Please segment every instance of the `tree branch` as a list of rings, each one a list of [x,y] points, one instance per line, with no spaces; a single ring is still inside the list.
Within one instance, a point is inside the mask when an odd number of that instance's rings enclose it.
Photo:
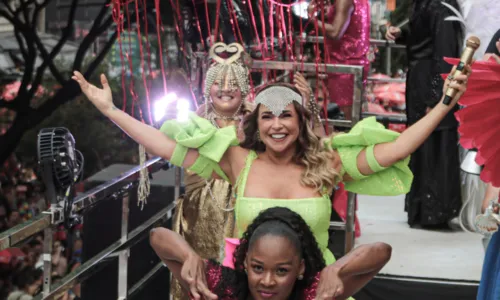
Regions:
[[[33,34],[33,39],[42,57],[44,62],[37,69],[37,73],[35,79],[35,83],[37,80],[37,78],[42,78],[46,68],[47,64],[52,74],[57,81],[61,84],[66,80],[62,75],[54,64],[53,61],[55,57],[59,52],[65,42],[69,38],[62,35],[60,42],[64,39],[64,41],[58,49],[55,48],[60,44],[55,46],[50,54],[48,53],[40,39],[37,33]]]
[[[95,70],[101,63],[109,52],[110,48],[111,49],[115,42],[118,36],[118,31],[115,31],[99,54],[93,61],[94,62],[90,63],[86,71],[85,72],[85,77],[88,78]]]
[[[86,53],[92,44],[95,40],[104,30],[100,30],[105,26],[101,26],[102,21],[106,15],[109,9],[109,5],[110,0],[103,4],[103,5],[99,13],[94,22],[92,27],[81,43],[76,55],[73,66],[73,70],[80,70]],[[111,16],[103,23],[111,25],[114,22]]]
[[[33,75],[35,67],[36,57],[37,57],[36,50],[32,43],[27,42],[28,51],[27,58],[24,63],[24,70],[23,75],[21,80],[21,84],[18,93],[18,97],[13,101],[20,101],[23,103],[19,103],[19,113],[28,111],[29,106],[30,102],[30,98],[27,97],[28,93],[28,87],[33,79]]]
[[[101,33],[107,30],[114,22],[113,18],[111,17],[109,17],[109,18],[105,20],[103,24],[95,31],[97,31]]]
[[[63,88],[59,89],[56,93],[51,99],[46,101],[39,107],[35,111],[35,115],[44,115],[48,114],[56,109],[61,105],[71,100],[75,97],[81,94],[81,90],[76,82],[72,80],[66,82]],[[90,77],[95,70],[102,62],[113,45],[118,35],[117,30],[108,41],[101,52],[99,54],[92,62],[87,69],[84,74],[85,77]]]
[[[21,0],[20,10],[22,11],[24,18],[25,24],[29,24],[30,20],[29,11],[29,5],[33,3],[36,0],[25,1]]]
[[[14,26],[15,22],[13,14],[11,15],[10,13],[3,9],[0,9],[0,16],[5,18],[6,19],[11,23],[12,23]]]
[[[22,2],[20,8],[14,11],[15,12],[11,15],[6,11],[2,9],[0,11],[0,16],[5,18],[14,26],[16,39],[18,41],[20,50],[24,47],[23,41],[18,34],[22,34],[26,43],[27,49],[22,50],[20,51],[24,51],[23,57],[24,59],[24,71],[21,82],[21,85],[18,92],[18,97],[12,101],[14,102],[21,101],[21,98],[23,103],[15,104],[18,105],[19,112],[24,112],[25,106],[29,106],[29,99],[25,96],[27,96],[27,87],[30,83],[33,77],[34,66],[36,59],[36,48],[29,42],[29,30],[28,26],[19,19],[19,14],[21,10],[26,4],[26,2]],[[6,4],[7,10],[12,11],[10,7]]]
[[[3,1],[4,5],[12,16],[16,15],[15,14],[14,10],[11,7],[9,2],[12,2],[10,1]]]
[[[7,101],[3,99],[0,99],[0,108],[6,108],[12,110],[17,111],[17,106],[16,101]]]
[[[22,39],[20,32],[17,27],[14,27],[14,34],[19,46],[24,62],[26,62],[28,58],[28,53],[25,47],[24,42],[25,40]]]
[[[35,9],[33,15],[33,20],[32,22],[34,25],[35,28],[37,26],[39,14],[42,9],[48,5],[50,0],[46,0],[39,4],[36,1],[35,4]]]
[[[35,92],[36,92],[45,72],[46,67],[48,66],[52,74],[57,81],[61,84],[66,81],[66,80],[56,67],[53,62],[54,58],[58,55],[60,51],[69,38],[71,34],[77,6],[78,4],[78,0],[73,0],[70,9],[66,26],[62,33],[62,35],[58,42],[53,48],[50,54],[48,52],[38,36],[35,26],[36,20],[37,20],[40,9],[43,8],[42,5],[37,6],[34,17],[33,21],[34,25],[32,28],[32,37],[43,59],[43,63],[37,68],[37,73],[32,85],[30,92],[30,96],[33,96]],[[49,3],[46,0],[45,3]]]
[[[36,34],[35,28],[36,23],[24,23],[37,20],[38,14],[31,19],[22,18],[27,9],[23,11],[22,7],[11,8],[15,13],[9,13],[7,8],[0,11],[0,16],[3,16],[13,24],[17,31],[17,40],[20,44],[20,48],[24,46],[25,65],[21,85],[16,98],[12,101],[7,101],[0,99],[0,107],[12,109],[17,112],[14,122],[4,135],[0,136],[0,162],[8,157],[15,149],[24,133],[28,130],[36,126],[63,104],[72,100],[82,92],[74,80],[66,80],[53,96],[35,109],[29,105],[41,81],[40,75],[44,73],[39,71],[47,66],[51,61],[51,54],[61,52],[52,50],[45,52],[41,46],[49,47],[36,40],[32,37],[42,38]],[[108,7],[109,0],[103,6],[89,33],[84,39],[78,50],[74,65],[81,67],[86,53],[99,36],[114,23]],[[102,50],[91,62],[85,72],[87,77],[97,70],[116,40],[118,32],[114,32]],[[37,74],[33,73],[39,47],[45,66],[37,68]],[[33,0],[19,0],[25,5]],[[34,7],[36,9],[45,4],[44,2]],[[32,85],[31,90],[27,89],[28,85]],[[34,76],[38,77],[32,82]],[[0,0],[4,3],[8,0]],[[52,1],[50,0],[38,0],[42,1]]]

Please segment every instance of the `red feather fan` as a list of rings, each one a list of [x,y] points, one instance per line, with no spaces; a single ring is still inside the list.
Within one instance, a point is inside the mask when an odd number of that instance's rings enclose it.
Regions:
[[[476,163],[484,167],[481,173],[480,178],[485,182],[491,182],[493,186],[500,186],[500,94],[500,64],[493,60],[477,62],[472,64],[473,71],[469,78],[467,90],[458,102],[463,108],[456,112],[455,116],[459,123],[460,144],[467,149],[477,148]],[[454,65],[458,64],[459,60],[452,58],[445,58],[445,61]],[[442,76],[446,79],[447,74]]]

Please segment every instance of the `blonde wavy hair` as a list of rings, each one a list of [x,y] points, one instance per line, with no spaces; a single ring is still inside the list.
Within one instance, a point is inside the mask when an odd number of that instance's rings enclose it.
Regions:
[[[320,193],[325,188],[330,192],[340,180],[340,175],[331,162],[338,158],[331,148],[325,148],[324,142],[329,139],[320,139],[313,131],[311,127],[311,114],[300,103],[292,102],[297,113],[299,120],[299,135],[296,144],[296,154],[294,157],[296,164],[306,167],[301,177],[301,184],[307,186],[316,188]],[[266,148],[265,144],[258,138],[258,113],[260,104],[255,107],[254,111],[247,116],[244,121],[243,128],[245,136],[245,140],[239,146],[259,152],[264,152]],[[266,86],[257,93],[257,95],[264,90],[273,86],[284,86],[289,88],[300,94],[300,92],[292,85],[281,83],[274,83]]]

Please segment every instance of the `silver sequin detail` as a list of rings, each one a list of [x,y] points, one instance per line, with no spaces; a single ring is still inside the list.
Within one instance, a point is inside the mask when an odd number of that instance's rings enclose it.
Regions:
[[[281,86],[275,86],[266,89],[261,92],[256,96],[255,101],[255,105],[261,104],[265,106],[276,116],[280,116],[287,106],[294,101],[302,105],[302,96],[291,89],[287,87]]]

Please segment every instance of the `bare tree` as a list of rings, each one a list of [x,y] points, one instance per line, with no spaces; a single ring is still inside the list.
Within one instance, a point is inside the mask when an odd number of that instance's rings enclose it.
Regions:
[[[73,31],[75,16],[79,0],[72,0],[66,24],[56,45],[49,52],[41,40],[37,28],[41,11],[53,0],[19,0],[15,1],[1,0],[0,16],[5,18],[14,26],[14,32],[22,57],[22,63],[24,70],[19,90],[16,98],[11,101],[0,100],[0,108],[6,108],[15,112],[15,116],[11,126],[0,138],[0,164],[2,164],[16,148],[25,133],[49,116],[61,105],[73,99],[81,93],[80,87],[71,79],[71,72],[58,68],[54,62],[63,47],[68,41]],[[72,69],[81,71],[87,77],[91,76],[98,66],[102,62],[116,40],[117,32],[115,31],[102,48],[100,52],[95,55],[90,62],[85,61],[86,70],[81,70],[83,64],[89,50],[99,37],[110,28],[113,22],[109,0],[104,3],[89,32],[82,41],[76,53]],[[61,87],[57,90],[53,96],[44,101],[41,105],[34,107],[33,100],[44,78],[48,73],[56,80]],[[37,58],[42,62],[37,64]]]

